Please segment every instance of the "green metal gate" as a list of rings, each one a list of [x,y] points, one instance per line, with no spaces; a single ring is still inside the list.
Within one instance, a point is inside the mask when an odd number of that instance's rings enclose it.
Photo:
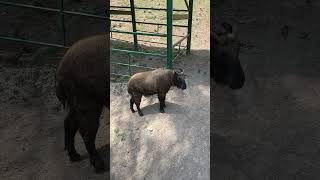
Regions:
[[[117,52],[122,52],[131,54],[135,54],[155,56],[166,58],[166,67],[171,69],[173,65],[172,64],[175,58],[181,54],[180,47],[181,43],[187,38],[187,44],[186,51],[188,55],[190,53],[191,41],[192,20],[193,4],[193,0],[184,0],[187,10],[175,9],[173,7],[173,0],[166,0],[167,8],[154,8],[134,7],[134,0],[130,0],[130,7],[118,6],[110,6],[110,10],[110,14],[115,14],[132,15],[132,21],[126,21],[114,19],[110,21],[127,22],[132,23],[133,30],[132,32],[116,30],[110,30],[111,34],[116,33],[132,34],[134,37],[134,42],[135,50],[121,49],[112,48],[111,50]],[[85,13],[64,10],[64,0],[57,0],[59,4],[59,9],[17,3],[2,1],[0,1],[0,5],[17,7],[33,9],[43,11],[58,13],[60,14],[61,32],[61,44],[56,44],[45,42],[35,41],[28,39],[22,39],[13,37],[1,36],[0,35],[0,39],[32,44],[62,48],[70,48],[66,44],[65,19],[64,15],[66,14],[87,17],[96,19],[109,20],[108,16],[103,16]],[[167,51],[166,54],[145,52],[138,50],[138,35],[145,36],[152,36],[165,37],[167,40],[166,47]],[[144,22],[136,21],[135,14],[135,10],[145,10],[166,11],[167,20],[166,24],[162,23]],[[141,32],[137,31],[136,24],[143,24],[167,26],[166,27],[167,34],[145,32]],[[174,15],[173,12],[187,12],[188,25],[173,25],[173,19]],[[173,44],[173,35],[172,33],[173,27],[178,27],[187,28],[188,31],[186,36],[182,37],[179,41]],[[154,69],[151,67],[147,67],[136,65],[131,65],[129,60],[128,64],[122,63],[111,62],[111,63],[121,65],[128,66],[129,70],[129,75],[122,75],[125,76],[131,76],[131,67],[140,67]],[[179,46],[179,52],[174,58],[173,53],[173,49],[177,46]],[[112,10],[111,8],[130,9],[130,11],[126,10]],[[120,74],[114,73],[110,73],[113,74],[118,75]]]
[[[39,45],[56,47],[61,48],[69,48],[66,44],[65,20],[64,14],[65,15],[66,14],[78,16],[82,16],[97,19],[107,20],[110,19],[106,16],[103,16],[85,13],[70,11],[65,10],[64,7],[64,0],[57,0],[59,4],[60,9],[51,8],[38,6],[30,5],[19,3],[8,2],[4,1],[0,1],[0,5],[17,7],[24,8],[35,9],[35,10],[51,12],[58,13],[60,14],[61,31],[62,43],[60,44],[54,44],[45,42],[35,41],[27,39],[23,39],[17,38],[12,37],[0,36],[0,39],[14,41],[18,42],[34,44]]]
[[[174,59],[182,53],[180,46],[183,41],[187,39],[186,53],[189,54],[190,52],[191,42],[192,22],[193,4],[193,0],[184,0],[187,9],[173,9],[173,0],[166,0],[166,8],[155,8],[139,7],[135,7],[134,0],[130,0],[130,7],[124,6],[110,6],[110,15],[114,14],[119,15],[131,15],[131,21],[127,20],[114,19],[110,19],[111,22],[119,22],[132,23],[132,32],[128,31],[115,30],[111,29],[111,38],[113,33],[133,34],[134,43],[134,50],[122,49],[114,48],[110,49],[115,52],[122,52],[130,54],[128,55],[135,54],[143,55],[156,56],[166,58],[166,68],[172,69]],[[163,37],[167,39],[166,44],[166,54],[145,52],[139,51],[138,46],[138,36],[152,36]],[[160,23],[148,22],[136,21],[136,10],[147,10],[162,11],[166,11],[166,23]],[[166,34],[161,33],[145,32],[137,31],[136,24],[144,24],[160,26],[166,26]],[[129,57],[128,63],[110,62],[113,64],[124,66],[128,66],[129,75],[120,74],[116,73],[110,73],[114,75],[125,76],[130,77],[132,74],[131,67],[134,67],[150,69],[154,69],[155,68],[138,65],[132,65]],[[173,24],[174,12],[183,12],[187,13],[184,19],[188,19],[188,25],[179,25]],[[173,27],[187,28],[187,35],[182,37],[180,40],[173,44]],[[179,48],[179,52],[175,57],[173,54],[173,50],[177,45]],[[121,9],[119,10],[112,10],[114,9]]]

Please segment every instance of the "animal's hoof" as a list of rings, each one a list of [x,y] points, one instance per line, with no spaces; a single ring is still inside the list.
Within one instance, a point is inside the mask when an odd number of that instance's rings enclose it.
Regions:
[[[160,109],[161,114],[162,113],[165,113],[164,109]]]
[[[95,168],[95,172],[99,174],[100,173],[102,173],[106,171],[107,170],[103,167],[98,167],[100,168]]]
[[[92,162],[91,160],[93,166],[94,166],[96,174],[97,173],[102,173],[106,170],[105,167],[103,160],[100,158],[95,158]]]
[[[143,116],[143,113],[142,112],[138,112],[140,116]]]
[[[80,157],[81,157],[78,153],[74,152],[76,153],[69,153],[69,158],[71,162],[73,162],[80,161]]]
[[[132,113],[135,113],[135,110],[131,110]]]

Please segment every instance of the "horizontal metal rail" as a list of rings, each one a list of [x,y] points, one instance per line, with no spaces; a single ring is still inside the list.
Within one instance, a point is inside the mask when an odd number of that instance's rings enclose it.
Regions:
[[[111,62],[111,64],[115,64],[125,66],[127,66],[139,68],[152,69],[153,70],[157,68],[146,67],[148,66],[134,65],[130,64],[122,63]]]
[[[138,40],[138,42],[144,42],[156,44],[166,45],[166,43],[164,43],[153,41],[142,40]],[[130,43],[132,42],[130,41],[129,41],[117,38],[111,38],[112,40],[116,40],[121,42]]]
[[[140,30],[139,32],[148,33],[152,33],[154,32]],[[176,37],[185,37],[183,36],[174,34],[171,36]]]
[[[127,11],[115,10],[110,10],[110,14],[123,15],[131,15],[131,11]]]
[[[60,9],[56,9],[52,8],[37,6],[29,5],[18,3],[6,2],[0,1],[0,5],[5,5],[19,7],[34,9],[41,10],[49,12],[56,12],[60,13],[61,11]],[[105,20],[109,19],[108,17],[99,15],[95,15],[86,13],[70,11],[64,10],[63,13],[73,15],[85,16],[88,17],[100,19],[105,19]]]
[[[153,56],[166,57],[168,56],[158,53],[152,53],[137,51],[127,50],[123,49],[111,48],[111,51],[120,52],[132,54],[148,55]]]
[[[139,7],[135,7],[135,9],[142,10],[156,10],[163,11],[167,11],[167,9],[163,8],[147,8]],[[110,8],[113,8],[126,9],[131,7],[121,6],[110,6]],[[182,12],[188,12],[188,10],[182,9],[173,9],[173,11]]]
[[[28,43],[38,45],[48,46],[60,48],[66,48],[66,49],[70,47],[66,46],[65,46],[57,44],[48,43],[40,42],[29,40],[21,39],[17,38],[7,37],[0,36],[0,39],[14,41],[24,43]]]
[[[167,35],[162,33],[157,33],[141,32],[134,32],[126,31],[114,30],[110,30],[110,32],[115,33],[131,34],[135,34],[139,35],[150,36],[167,37]]]
[[[155,44],[166,45],[166,43],[163,43],[154,41],[140,40],[139,41],[139,42],[143,42]],[[115,38],[111,38],[112,40],[116,40],[122,42],[129,43],[131,42],[126,40]],[[180,42],[176,42],[173,46],[174,47],[178,45],[180,43],[188,37],[184,36],[183,35],[184,38],[180,40],[178,41]],[[182,46],[180,47],[184,47],[186,46]]]
[[[129,75],[121,74],[115,73],[111,73],[109,74],[119,76],[132,77]]]
[[[154,23],[148,22],[136,21],[136,23],[141,24],[155,25],[166,26],[168,25],[164,23]],[[120,22],[132,23],[132,21],[128,20],[113,19],[109,19],[111,20],[109,21]],[[189,26],[185,25],[176,25],[178,24],[172,26],[177,27],[182,27],[186,28]]]
[[[147,31],[142,31],[140,30],[139,32],[135,32],[115,30],[110,30],[111,34],[113,32],[117,33],[132,34],[142,35],[149,36],[155,36],[162,37],[166,37],[166,34],[160,33],[154,33]],[[177,35],[174,34],[171,36],[176,37],[180,37],[184,38],[186,36]],[[142,34],[145,33],[147,34]],[[141,41],[140,39],[139,41]],[[155,34],[157,35],[154,35]]]

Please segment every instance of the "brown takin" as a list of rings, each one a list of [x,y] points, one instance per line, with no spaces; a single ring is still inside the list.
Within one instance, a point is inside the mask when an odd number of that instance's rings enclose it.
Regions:
[[[68,114],[64,120],[65,138],[64,136],[65,145],[70,161],[80,161],[80,156],[77,152],[74,145],[74,138],[77,131],[79,130],[85,144],[86,149],[89,155],[91,164],[92,164],[97,172],[101,172],[105,171],[105,167],[104,162],[98,153],[95,146],[95,140],[99,125],[99,118],[105,105],[109,110],[110,105],[109,98],[110,100],[109,93],[110,89],[109,84],[109,64],[107,58],[109,58],[109,50],[110,44],[108,35],[98,35],[89,37],[76,42],[73,46],[68,49],[58,67],[56,74],[56,96],[63,105],[68,107]]]
[[[135,104],[137,108],[139,115],[144,116],[140,108],[140,104],[142,96],[151,96],[157,93],[160,104],[160,112],[164,114],[164,108],[166,107],[165,103],[166,93],[170,90],[171,86],[175,86],[182,90],[186,89],[186,83],[183,77],[184,76],[182,70],[179,72],[172,70],[159,68],[155,70],[137,73],[130,78],[128,84],[128,92],[131,96],[130,103],[130,108],[133,113],[136,111],[133,108],[133,104]]]
[[[240,43],[239,39],[237,37],[237,26],[228,22],[224,21],[220,22],[215,20],[211,25],[211,39],[212,49],[211,53],[213,60],[212,66],[213,73],[211,73],[211,77],[219,84],[228,86],[232,89],[241,89],[245,82],[245,75],[241,64],[239,59]]]

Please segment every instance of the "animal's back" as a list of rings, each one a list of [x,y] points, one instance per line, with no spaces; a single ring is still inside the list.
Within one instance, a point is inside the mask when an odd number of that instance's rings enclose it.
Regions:
[[[58,72],[61,73],[70,73],[71,68],[68,66],[72,66],[72,70],[77,70],[76,73],[78,73],[82,71],[90,72],[89,70],[90,66],[92,68],[93,65],[106,65],[109,45],[109,43],[106,35],[98,35],[90,37],[80,40],[71,46],[65,54],[58,68]],[[108,71],[110,70],[106,68],[107,72]]]
[[[141,72],[134,75],[129,79],[128,84],[128,93],[131,94],[134,92],[137,92],[142,94],[146,96],[150,95],[155,94],[162,90],[162,87],[166,87],[169,86],[170,88],[171,80],[172,82],[170,73],[173,71],[169,70],[160,68],[151,71]],[[165,92],[167,88],[165,88],[164,90]]]
[[[81,40],[75,43],[65,54],[63,58],[58,67],[56,76],[57,80],[57,95],[60,101],[68,101],[69,106],[72,103],[71,96],[75,96],[79,102],[82,97],[82,101],[91,100],[100,101],[109,108],[109,88],[108,84],[109,80],[109,71],[108,62],[107,58],[109,57],[109,40],[107,39],[107,35],[96,35]],[[89,98],[85,99],[86,95]]]

